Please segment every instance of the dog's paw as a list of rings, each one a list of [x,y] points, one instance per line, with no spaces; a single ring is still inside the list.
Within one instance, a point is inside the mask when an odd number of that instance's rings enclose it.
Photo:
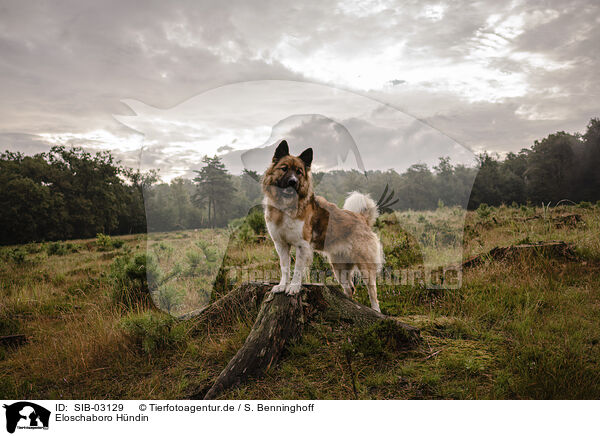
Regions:
[[[286,285],[284,284],[278,284],[272,287],[274,288],[271,289],[271,293],[280,293],[286,291]]]
[[[292,283],[287,287],[286,292],[287,295],[295,295],[299,293],[302,285],[299,283]]]

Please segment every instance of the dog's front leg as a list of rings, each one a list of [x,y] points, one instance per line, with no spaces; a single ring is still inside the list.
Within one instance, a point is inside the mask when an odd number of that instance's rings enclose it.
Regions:
[[[281,241],[274,241],[276,250],[278,254],[280,263],[281,273],[281,278],[279,283],[272,288],[271,292],[276,293],[284,292],[290,280],[290,246],[287,242]]]
[[[306,268],[310,266],[312,262],[313,254],[312,248],[310,246],[306,241],[304,244],[296,247],[296,258],[293,277],[291,282],[286,291],[286,294],[291,295],[295,295],[300,291],[302,284],[302,278]]]

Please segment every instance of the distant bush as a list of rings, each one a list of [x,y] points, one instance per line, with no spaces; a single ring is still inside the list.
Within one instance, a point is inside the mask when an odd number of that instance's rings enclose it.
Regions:
[[[96,236],[96,245],[99,251],[109,251],[113,249],[119,249],[124,245],[124,241],[119,239],[114,239],[109,236],[99,232]]]
[[[266,224],[262,208],[254,208],[249,214],[246,219],[246,222],[256,235],[261,235],[266,233]]]
[[[246,218],[237,218],[230,221],[228,225],[230,231],[235,233],[235,238],[239,241],[245,243],[249,243],[255,240],[257,236],[266,234],[267,229],[262,208],[256,208],[252,209]]]
[[[172,349],[185,342],[186,332],[184,325],[176,323],[174,318],[164,313],[156,312],[144,312],[129,315],[121,320],[120,325],[122,329],[145,353],[150,354],[166,350]]]
[[[27,252],[29,254],[35,254],[39,253],[44,249],[43,244],[34,243],[30,243],[23,246],[23,247]]]
[[[420,250],[416,245],[411,243],[409,237],[405,235],[403,238],[394,239],[393,243],[383,247],[384,251],[385,267],[394,270],[401,269],[408,266],[420,263],[422,262],[422,256]]]
[[[80,246],[76,244],[70,243],[65,243],[57,241],[49,243],[46,247],[47,256],[56,255],[62,256],[71,253],[75,253],[79,251]]]
[[[7,251],[3,257],[4,257],[9,260],[18,265],[25,263],[26,259],[27,253],[23,248],[19,247],[20,248],[15,248],[7,250]]]
[[[244,223],[238,230],[236,234],[236,239],[244,243],[248,243],[252,242],[255,238],[255,234],[251,227],[246,223]]]
[[[481,203],[477,209],[476,210],[478,216],[483,219],[489,217],[492,211],[492,208],[485,203]]]
[[[245,220],[243,217],[239,217],[241,218],[236,218],[229,221],[228,226],[227,226],[230,231],[234,231],[238,229],[244,224]]]

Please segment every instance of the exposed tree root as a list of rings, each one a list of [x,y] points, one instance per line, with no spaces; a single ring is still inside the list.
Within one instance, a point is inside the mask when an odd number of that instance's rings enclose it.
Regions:
[[[327,286],[319,284],[306,284],[298,295],[274,294],[268,292],[273,284],[259,283],[245,283],[218,300],[202,312],[188,315],[186,319],[195,318],[198,324],[225,321],[233,315],[250,312],[257,307],[257,303],[266,295],[262,303],[256,320],[244,344],[238,351],[203,397],[208,400],[216,398],[229,388],[240,384],[250,377],[259,376],[277,363],[287,344],[300,338],[306,323],[318,314],[324,319],[336,322],[344,322],[359,326],[368,326],[379,322],[393,320],[394,337],[399,339],[407,347],[415,346],[420,340],[420,333],[418,329],[375,311],[350,299],[336,286]]]

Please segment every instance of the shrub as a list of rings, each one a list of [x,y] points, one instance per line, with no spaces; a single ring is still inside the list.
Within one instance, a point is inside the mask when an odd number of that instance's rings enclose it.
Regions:
[[[333,272],[330,264],[324,256],[319,253],[314,253],[313,261],[311,269],[311,274],[315,274],[316,276],[310,280],[320,281],[322,275],[324,277],[333,276]]]
[[[39,253],[44,249],[43,244],[31,243],[24,245],[23,247],[28,254],[35,254]]]
[[[122,304],[128,307],[133,307],[138,304],[147,305],[151,302],[148,283],[149,282],[153,285],[157,284],[161,274],[155,258],[145,254],[139,254],[132,258],[130,255],[117,257],[111,266],[110,275],[112,282],[113,291],[112,296],[115,303]]]
[[[174,318],[167,314],[154,312],[143,312],[129,315],[121,320],[120,325],[123,331],[147,354],[153,354],[158,352],[175,348],[185,342],[185,329],[183,324],[177,324]]]
[[[256,235],[264,235],[267,230],[262,208],[257,207],[252,209],[246,218],[237,218],[230,221],[228,225],[229,230],[235,233],[236,239],[241,242],[248,243],[254,241]]]
[[[420,263],[422,262],[422,257],[421,252],[418,246],[414,244],[412,244],[408,236],[404,235],[403,239],[394,239],[391,244],[384,246],[384,257],[386,266],[392,269],[401,269],[408,266]]]
[[[483,219],[489,217],[490,213],[491,215],[492,210],[489,205],[485,203],[481,203],[477,209],[476,211],[478,216]]]
[[[163,242],[159,242],[161,243],[157,243],[153,244],[153,246],[154,250],[162,256],[166,256],[168,258],[172,255],[174,250],[172,246]]]
[[[48,256],[55,255],[66,255],[68,252],[66,245],[62,243],[57,241],[58,242],[52,242],[46,246],[46,251],[48,255]]]
[[[14,249],[8,251],[7,256],[13,263],[20,265],[24,263],[25,263],[26,259],[27,252],[22,248],[12,248]]]
[[[119,248],[123,247],[124,243],[125,242],[121,239],[112,239],[112,245],[115,249],[119,249]]]
[[[96,245],[100,251],[103,251],[112,249],[112,242],[110,236],[106,235],[102,233],[98,233],[96,236]]]
[[[240,217],[241,218],[236,218],[229,221],[228,225],[228,229],[232,232],[237,230],[238,229],[244,224],[245,220],[244,218]]]
[[[109,236],[99,232],[96,236],[96,246],[99,251],[109,251],[113,249],[119,249],[124,245],[124,241],[119,239],[114,239]]]
[[[262,208],[254,208],[249,214],[246,219],[246,222],[252,230],[256,235],[261,235],[266,233],[266,224]]]
[[[121,239],[114,239],[109,236],[99,232],[96,236],[96,246],[98,249],[98,251],[108,251],[121,248],[126,242]]]
[[[213,263],[217,261],[218,257],[218,252],[216,247],[212,246],[207,246],[203,251],[207,261],[210,263]]]
[[[186,254],[186,260],[190,268],[190,270],[194,271],[199,267],[202,262],[202,254],[196,250],[189,250]]]
[[[184,294],[182,290],[178,289],[171,285],[162,285],[156,292],[156,298],[158,301],[158,307],[166,312],[171,313],[177,309],[181,304],[184,298]]]
[[[239,241],[245,243],[249,243],[253,241],[255,236],[254,232],[250,226],[249,227],[248,223],[244,223],[241,227],[239,227],[237,232],[236,237]]]

